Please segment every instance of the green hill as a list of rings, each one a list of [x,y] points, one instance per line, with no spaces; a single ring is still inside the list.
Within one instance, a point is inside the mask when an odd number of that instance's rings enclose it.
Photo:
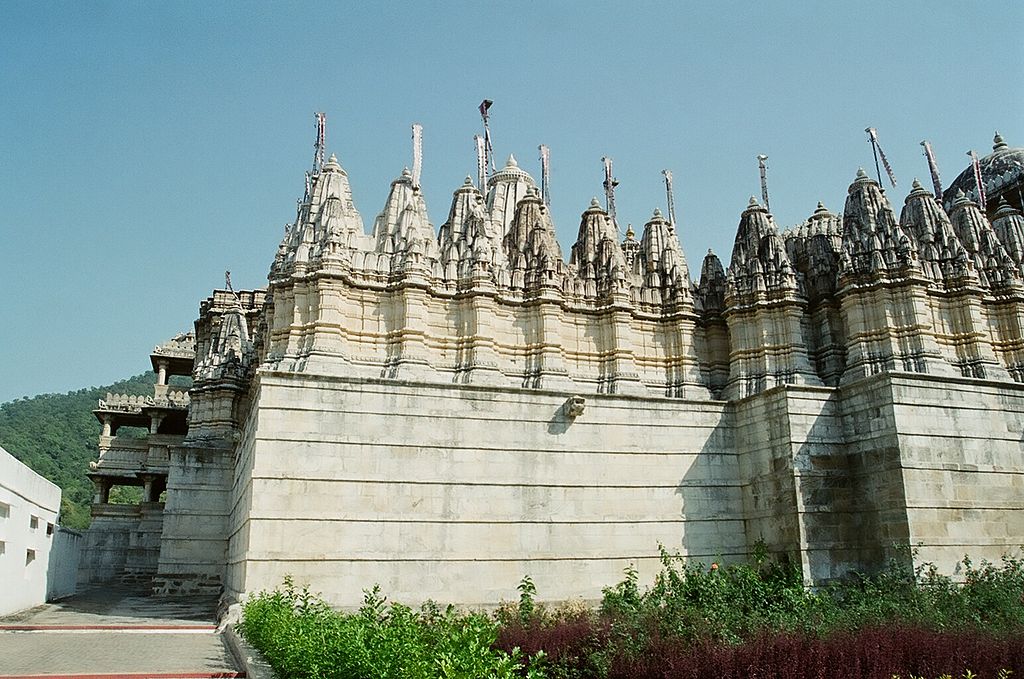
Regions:
[[[62,394],[45,394],[0,404],[0,446],[38,473],[60,486],[62,490],[61,523],[71,528],[85,528],[89,524],[93,486],[86,475],[89,461],[98,459],[97,442],[100,426],[92,411],[107,392],[131,394],[151,394],[156,374],[149,372],[107,386],[83,389]]]

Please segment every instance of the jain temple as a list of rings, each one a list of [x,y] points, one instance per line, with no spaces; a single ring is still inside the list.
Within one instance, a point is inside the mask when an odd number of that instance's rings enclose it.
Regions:
[[[110,395],[98,405],[100,457],[89,470],[97,491],[80,577],[87,582],[144,580],[159,594],[221,593],[228,603],[292,576],[340,607],[355,605],[375,582],[393,599],[489,605],[514,597],[516,584],[528,573],[543,599],[596,598],[632,564],[644,580],[659,569],[659,547],[706,562],[745,560],[759,542],[778,558],[799,564],[809,584],[875,568],[894,556],[932,562],[948,573],[963,555],[994,560],[1024,544],[1024,154],[996,135],[994,149],[937,196],[918,183],[899,201],[863,171],[856,173],[837,213],[820,204],[802,225],[782,231],[757,199],[740,206],[732,256],[687,262],[670,216],[655,211],[641,230],[620,236],[613,215],[596,200],[582,211],[575,243],[563,253],[540,185],[513,160],[454,189],[446,222],[431,225],[415,170],[393,180],[386,203],[367,230],[340,161],[319,153],[295,218],[269,263],[267,288],[252,291],[216,290],[200,304],[194,329],[155,348],[150,359],[158,377],[152,396]],[[109,503],[111,487],[142,486],[143,502],[129,506]],[[146,437],[117,435],[121,427],[146,427]],[[190,389],[172,386],[175,374],[192,378]]]

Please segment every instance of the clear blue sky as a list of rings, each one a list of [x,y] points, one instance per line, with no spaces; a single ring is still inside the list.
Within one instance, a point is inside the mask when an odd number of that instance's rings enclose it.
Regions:
[[[497,155],[515,153],[521,165],[538,176],[537,145],[551,146],[553,215],[566,254],[591,196],[600,194],[602,155],[615,159],[620,223],[640,226],[664,200],[660,170],[674,170],[682,244],[694,275],[708,247],[727,258],[740,212],[759,188],[755,155],[768,153],[772,209],[780,226],[795,224],[812,212],[818,199],[837,212],[858,166],[873,164],[863,128],[875,125],[901,185],[890,193],[899,207],[913,177],[928,179],[919,141],[931,139],[946,183],[965,167],[971,147],[987,154],[996,128],[1015,146],[1024,146],[1024,2],[980,2],[704,3],[558,2],[378,3],[7,2],[0,7],[0,401],[110,382],[146,369],[151,347],[193,323],[200,302],[230,269],[237,287],[261,287],[312,158],[313,110],[328,112],[328,146],[347,169],[367,227],[383,206],[389,183],[410,160],[409,124],[425,125],[424,191],[434,225],[444,222],[452,192],[474,167],[472,135],[478,130],[477,104],[493,98],[492,127]]]

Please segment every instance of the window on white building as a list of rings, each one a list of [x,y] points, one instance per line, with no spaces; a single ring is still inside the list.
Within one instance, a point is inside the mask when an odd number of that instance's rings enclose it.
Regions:
[[[39,529],[39,524],[40,520],[38,516],[32,515],[30,519],[30,529],[35,530]]]
[[[4,502],[0,502],[0,518],[5,519],[9,517],[10,513],[10,505]]]
[[[30,565],[36,558],[36,551],[33,549],[26,549],[26,566]]]

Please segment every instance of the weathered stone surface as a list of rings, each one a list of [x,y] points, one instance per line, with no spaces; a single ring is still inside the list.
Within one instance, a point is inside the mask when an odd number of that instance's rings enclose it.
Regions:
[[[614,219],[595,201],[584,212],[566,263],[535,181],[512,159],[488,179],[486,196],[468,180],[454,192],[448,218],[434,238],[421,192],[407,172],[397,179],[371,234],[365,234],[345,172],[334,157],[315,173],[274,259],[266,291],[218,291],[199,308],[187,434],[169,440],[159,421],[142,445],[103,436],[99,472],[164,474],[167,486],[155,587],[163,593],[208,592],[222,585],[228,600],[278,584],[289,573],[339,605],[357,605],[362,589],[376,582],[399,601],[436,600],[488,605],[515,596],[514,585],[529,573],[544,598],[596,597],[632,563],[646,579],[659,568],[658,545],[705,561],[744,559],[758,542],[799,563],[809,583],[879,566],[908,545],[949,572],[964,553],[993,560],[1024,542],[1024,284],[1024,221],[1014,206],[999,207],[994,223],[965,197],[945,209],[916,182],[898,219],[884,191],[861,170],[850,187],[841,217],[820,204],[805,223],[782,232],[754,198],[742,213],[728,268],[709,252],[695,286],[673,225],[655,211],[638,239],[630,226],[619,243]],[[150,545],[154,527],[121,527],[110,519],[106,563],[115,570],[120,541]],[[142,417],[147,408],[187,405],[165,391],[159,404],[107,399],[100,418]]]

